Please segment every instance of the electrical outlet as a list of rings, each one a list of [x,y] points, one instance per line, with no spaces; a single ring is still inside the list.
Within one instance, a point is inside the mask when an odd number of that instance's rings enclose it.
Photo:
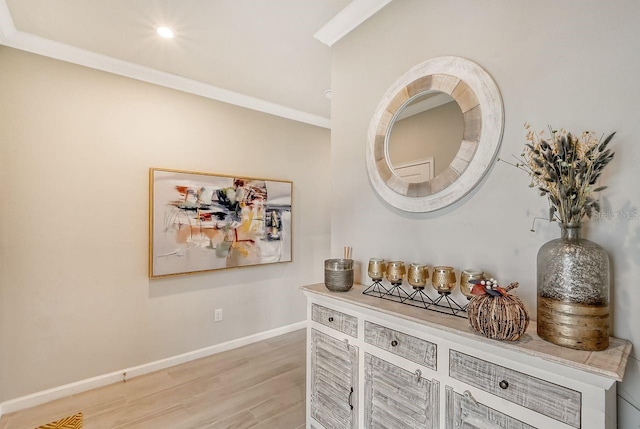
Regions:
[[[214,322],[218,322],[222,321],[223,317],[222,309],[215,309],[214,316]]]

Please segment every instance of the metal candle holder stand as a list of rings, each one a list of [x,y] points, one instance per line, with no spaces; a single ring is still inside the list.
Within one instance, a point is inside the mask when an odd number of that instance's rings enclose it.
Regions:
[[[401,287],[402,281],[392,283],[392,287],[388,291],[388,295],[394,300],[398,299],[400,303],[405,303],[411,296],[403,289]]]
[[[363,294],[421,308],[462,318],[467,318],[466,310],[468,305],[461,306],[454,300],[450,297],[450,293],[446,292],[437,292],[441,295],[434,300],[429,295],[424,292],[424,288],[414,288],[414,292],[410,294],[400,287],[402,283],[393,283],[390,289],[385,288],[379,280],[375,280],[364,292],[363,290]]]
[[[386,289],[382,284],[380,280],[374,280],[373,284],[372,284],[362,293],[364,294],[377,297],[380,298],[384,298],[384,296],[389,294],[389,290]]]
[[[430,305],[433,305],[434,303],[433,299],[424,292],[424,288],[418,288],[414,287],[414,292],[408,297],[412,302],[407,304],[428,309]]]

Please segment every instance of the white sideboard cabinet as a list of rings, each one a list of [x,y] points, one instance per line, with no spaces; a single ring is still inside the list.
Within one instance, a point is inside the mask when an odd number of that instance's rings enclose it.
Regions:
[[[537,336],[534,321],[519,342],[505,342],[488,339],[473,332],[466,319],[414,307],[362,294],[363,286],[355,285],[349,292],[331,292],[322,284],[301,287],[308,299],[307,356],[307,428],[326,429],[414,429],[418,428],[435,429],[612,429],[616,428],[616,382],[622,380],[631,345],[628,341],[611,337],[609,349],[599,352],[578,351],[560,347],[544,341]]]

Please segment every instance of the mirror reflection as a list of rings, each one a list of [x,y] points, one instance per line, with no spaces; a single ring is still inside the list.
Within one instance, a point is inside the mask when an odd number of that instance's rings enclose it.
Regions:
[[[429,91],[420,94],[407,102],[399,111],[391,126],[386,143],[387,156],[394,174],[411,183],[418,183],[430,180],[448,168],[458,152],[463,138],[464,128],[464,121],[463,114],[459,105],[450,95],[439,91]]]

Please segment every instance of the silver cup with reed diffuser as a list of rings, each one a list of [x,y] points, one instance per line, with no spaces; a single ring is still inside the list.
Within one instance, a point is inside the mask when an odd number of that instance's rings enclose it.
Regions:
[[[351,247],[345,247],[344,252],[344,257],[336,259],[327,259],[324,263],[324,284],[330,291],[339,292],[346,292],[352,288],[354,281],[354,262],[351,258]]]

